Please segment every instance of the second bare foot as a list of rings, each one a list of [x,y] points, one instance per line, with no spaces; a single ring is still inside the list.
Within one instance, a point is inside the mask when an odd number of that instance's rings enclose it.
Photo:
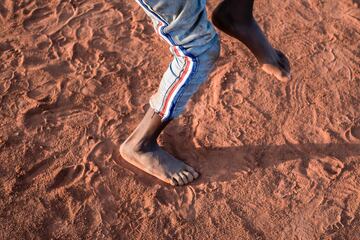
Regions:
[[[290,64],[286,56],[280,51],[272,47],[255,20],[252,18],[245,21],[237,21],[232,17],[229,8],[232,6],[227,6],[226,2],[222,2],[213,12],[212,19],[214,25],[222,31],[244,43],[251,51],[255,56],[264,71],[276,77],[279,81],[285,82],[290,79]]]

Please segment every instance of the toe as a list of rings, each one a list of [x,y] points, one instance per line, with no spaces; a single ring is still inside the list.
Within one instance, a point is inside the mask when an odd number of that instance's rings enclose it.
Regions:
[[[264,64],[262,67],[263,70],[269,74],[273,75],[279,80],[283,82],[287,82],[289,80],[288,76],[284,73],[283,72],[280,67],[277,67],[273,65],[268,64]]]
[[[283,82],[287,82],[291,79],[290,78],[289,74],[285,73],[286,72],[281,71],[281,73],[275,76],[281,81]]]
[[[177,186],[178,184],[177,180],[176,180],[174,177],[170,179],[170,184],[173,186]]]
[[[187,177],[188,180],[188,183],[192,182],[194,180],[194,176],[189,172],[185,170],[184,172],[183,170],[183,174]]]
[[[177,181],[177,185],[181,186],[185,184],[184,183],[182,179],[179,174],[175,174],[173,175],[173,179],[174,179]]]
[[[193,179],[197,179],[199,177],[199,173],[195,171],[192,167],[188,166],[186,166],[185,170],[189,172],[193,177]]]
[[[192,167],[188,166],[187,165],[185,169],[188,171],[188,172],[192,174],[194,180],[195,179],[199,177],[199,173],[196,172]]]
[[[180,172],[178,173],[182,180],[183,180],[184,184],[188,184],[189,182],[187,177],[186,176],[183,172]]]

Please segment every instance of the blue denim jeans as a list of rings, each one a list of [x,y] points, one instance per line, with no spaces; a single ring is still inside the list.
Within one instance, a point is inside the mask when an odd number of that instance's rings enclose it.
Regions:
[[[170,51],[174,57],[163,76],[158,90],[150,99],[150,106],[162,117],[162,121],[169,120],[175,118],[181,114],[190,98],[207,78],[214,65],[219,55],[220,49],[220,44],[218,36],[212,25],[208,20],[205,6],[207,0],[136,0],[152,20],[155,30],[160,36],[164,40],[170,45]]]

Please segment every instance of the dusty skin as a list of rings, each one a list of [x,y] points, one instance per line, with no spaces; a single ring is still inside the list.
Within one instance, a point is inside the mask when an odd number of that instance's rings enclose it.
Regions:
[[[121,157],[119,147],[131,134],[146,113],[149,98],[157,89],[160,80],[171,59],[167,44],[158,38],[149,19],[135,1],[121,0],[55,0],[51,1],[29,0],[0,0],[0,239],[58,239],[63,240],[93,239],[106,240],[171,239],[312,240],[357,240],[360,235],[360,129],[359,8],[356,0],[327,1],[255,0],[255,19],[274,48],[282,51],[291,62],[291,80],[285,83],[259,69],[258,59],[242,42],[218,30],[222,43],[221,55],[209,79],[189,103],[183,115],[169,124],[158,138],[158,144],[163,150],[192,167],[202,175],[190,184],[179,187],[173,187],[138,169]],[[209,17],[220,1],[208,0]]]
[[[155,113],[153,109],[149,108],[143,119],[134,131],[125,141],[120,148],[120,153],[123,158],[130,163],[142,170],[152,175],[165,182],[174,186],[182,185],[190,183],[197,178],[199,175],[194,169],[183,162],[177,159],[159,147],[157,140],[160,133],[166,126],[169,122],[162,122],[160,116]]]
[[[189,184],[198,177],[198,173],[193,170],[193,168],[180,161],[159,147],[157,140],[158,136],[168,123],[162,123],[160,117],[151,109],[149,109],[141,122],[127,140],[121,145],[120,152],[121,156],[131,164],[165,182],[175,186]],[[253,16],[253,0],[225,0],[217,6],[212,15],[212,20],[219,29],[241,41],[248,47],[257,58],[262,65],[262,69],[278,78],[280,80],[286,82],[290,76],[290,65],[285,55],[281,52],[273,48],[258,25]]]
[[[218,29],[226,33],[244,43],[256,57],[261,67],[265,72],[274,76],[279,80],[283,82],[290,80],[290,63],[286,56],[280,51],[273,48],[252,15],[246,12],[242,12],[242,9],[247,8],[253,8],[247,5],[252,5],[254,1],[248,0],[243,1],[235,0],[225,0],[217,6],[212,15],[212,21]],[[251,2],[249,3],[243,3],[241,2]],[[246,14],[251,15],[246,17]]]

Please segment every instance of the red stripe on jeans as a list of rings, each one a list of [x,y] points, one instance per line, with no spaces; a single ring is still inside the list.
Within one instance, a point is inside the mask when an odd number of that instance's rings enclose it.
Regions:
[[[185,61],[186,63],[184,71],[183,70],[182,74],[179,79],[174,85],[170,91],[167,97],[163,108],[160,112],[161,116],[164,116],[167,108],[167,106],[172,95],[177,87],[184,79],[184,77],[187,73],[189,69],[190,61],[189,63],[189,58],[185,56]],[[174,50],[177,56],[179,56],[179,53],[175,47]]]

